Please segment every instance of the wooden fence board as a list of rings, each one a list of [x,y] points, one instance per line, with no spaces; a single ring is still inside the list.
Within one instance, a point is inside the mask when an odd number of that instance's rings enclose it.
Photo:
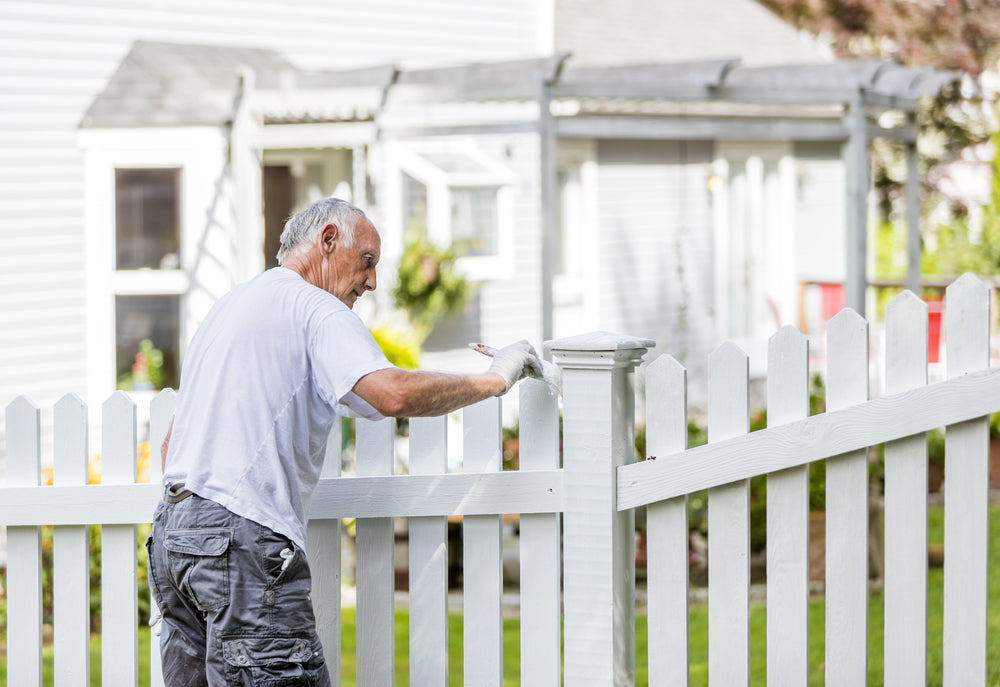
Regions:
[[[708,497],[709,571],[708,613],[709,617],[709,687],[719,687],[749,684],[749,599],[750,577],[749,554],[749,480],[740,480],[710,489]],[[725,343],[709,357],[708,442],[748,433],[749,427],[748,356],[732,343]]]
[[[868,517],[868,453],[866,449],[829,459],[827,463],[826,482],[826,683],[832,685],[864,685],[867,677]],[[868,397],[868,323],[852,310],[844,310],[828,322],[828,344],[827,407],[835,409],[866,401]]]
[[[925,433],[885,444],[884,516],[885,520],[884,620],[884,678],[886,687],[927,684],[927,439]],[[886,311],[886,392],[896,393],[927,384],[928,318],[926,304],[910,291],[904,291],[889,304]]]
[[[42,572],[40,527],[31,525],[7,528],[7,595],[9,623],[16,623],[17,631],[7,634],[7,684],[29,687],[42,687]],[[37,487],[40,482],[40,409],[23,396],[15,399],[6,409],[7,454],[6,475],[7,483],[13,488],[24,486]]]
[[[804,685],[808,683],[809,665],[809,465],[805,464],[768,474],[767,481],[767,655],[768,663],[767,680],[769,685]],[[806,338],[793,327],[784,327],[769,341],[767,388],[767,420],[769,428],[809,416],[809,348]]]
[[[150,403],[150,458],[149,481],[154,487],[160,487],[162,483],[162,459],[161,448],[168,432],[171,428],[177,396],[173,389],[163,389]],[[160,647],[155,620],[159,613],[155,599],[150,593],[150,615],[154,628],[154,633],[150,642],[150,687],[163,687],[164,681],[160,656]]]
[[[394,684],[394,530],[392,517],[378,518],[359,518],[356,523],[357,555],[357,687],[386,687]],[[357,420],[357,472],[368,476],[392,474],[394,469],[393,442],[396,421],[390,418],[376,422]]]
[[[647,508],[647,524],[648,670],[650,687],[685,686],[689,683],[689,640],[688,633],[689,589],[689,533],[686,495],[651,504]],[[663,355],[650,364],[646,373],[646,460],[660,460],[659,456],[664,456],[684,450],[687,445],[687,371],[671,356]]]
[[[440,515],[409,518],[409,530],[410,684],[446,687],[448,683],[448,582],[448,519]],[[432,418],[415,418],[410,420],[410,474],[441,474],[447,472],[448,443],[447,417]]]
[[[89,680],[90,670],[90,594],[89,527],[85,525],[56,526],[53,531],[53,614],[54,684],[58,687],[74,687]],[[88,451],[88,413],[85,403],[76,394],[67,394],[54,407],[53,485],[86,485],[89,478]]]
[[[102,680],[104,685],[112,686],[137,684],[138,676],[138,656],[137,553],[136,524],[102,525]],[[102,482],[110,484],[136,484],[136,430],[135,405],[124,392],[117,391],[103,404],[101,468]]]
[[[464,684],[468,687],[501,687],[503,680],[502,604],[502,543],[500,515],[465,516],[463,523],[463,551],[464,661],[463,666]],[[500,398],[491,398],[463,409],[464,454],[464,468],[466,472],[497,472],[501,470],[502,458],[500,423]]]
[[[946,431],[944,496],[945,502],[945,536],[943,646],[943,683],[945,687],[986,684],[987,636],[988,505],[988,418],[983,418],[948,427]],[[989,350],[990,314],[988,289],[977,277],[966,275],[948,287],[945,302],[946,361],[948,378],[955,378],[989,366]]]
[[[325,519],[318,518],[307,521],[306,543],[308,559],[312,573],[312,590],[311,594],[318,635],[329,666],[339,665],[341,641],[341,522],[339,518]],[[336,479],[341,470],[342,423],[338,420],[333,423],[328,437],[321,478]],[[339,671],[331,670],[332,687],[337,687],[340,683]]]
[[[561,669],[560,629],[561,625],[561,596],[560,515],[556,513],[521,514],[519,538],[520,570],[519,580],[521,631],[521,687],[546,687],[559,684]],[[558,399],[549,393],[545,384],[536,380],[527,380],[521,384],[520,395],[519,467],[520,471],[550,470],[559,468],[559,430]]]

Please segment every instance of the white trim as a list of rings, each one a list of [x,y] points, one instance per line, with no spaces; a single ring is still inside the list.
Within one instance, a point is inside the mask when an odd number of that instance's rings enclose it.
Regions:
[[[508,278],[514,273],[514,257],[514,186],[519,180],[512,171],[468,142],[442,141],[431,141],[418,144],[395,141],[385,145],[388,175],[387,189],[389,216],[383,219],[388,232],[398,237],[398,245],[402,246],[405,236],[405,229],[402,225],[402,174],[406,173],[427,186],[427,207],[428,239],[433,243],[446,247],[452,243],[451,218],[451,188],[497,188],[497,240],[496,253],[491,255],[461,257],[456,262],[456,270],[469,280],[484,281]],[[442,169],[425,156],[442,153],[463,154],[483,167],[485,171],[453,173]]]
[[[189,272],[196,264],[207,225],[218,219],[206,220],[206,215],[216,194],[224,200],[215,207],[215,213],[225,213],[228,184],[219,182],[225,168],[226,142],[223,129],[211,127],[185,127],[168,129],[84,130],[77,137],[84,154],[84,217],[86,256],[86,347],[88,404],[97,407],[115,389],[115,296],[120,295],[179,295],[181,300],[179,352],[182,356],[191,335],[210,303],[193,304],[187,296],[198,276]],[[181,269],[115,271],[115,168],[180,168],[180,247]],[[204,278],[201,284],[209,294],[232,285],[211,283]],[[215,230],[231,234],[221,223]]]

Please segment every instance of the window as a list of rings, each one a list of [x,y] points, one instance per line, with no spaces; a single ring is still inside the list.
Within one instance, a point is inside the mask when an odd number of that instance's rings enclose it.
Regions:
[[[498,278],[509,275],[512,246],[513,185],[516,179],[503,165],[481,151],[468,145],[430,150],[418,150],[400,145],[393,148],[399,175],[399,220],[403,242],[419,236],[443,247],[450,247],[459,258],[457,268],[472,279]]]
[[[181,332],[181,296],[187,289],[187,277],[181,270],[181,169],[174,167],[152,168],[121,168],[114,169],[114,215],[115,259],[112,286],[114,302],[115,358],[115,387],[128,391],[142,391],[178,386]]]
[[[450,189],[452,246],[458,256],[484,256],[493,255],[498,252],[497,237],[497,187],[466,187]]]
[[[135,391],[179,387],[180,297],[175,295],[151,296],[120,295],[115,297],[116,347],[116,374],[117,386]]]
[[[179,216],[179,169],[115,169],[115,216],[116,270],[155,269],[176,269],[179,265],[180,225]]]

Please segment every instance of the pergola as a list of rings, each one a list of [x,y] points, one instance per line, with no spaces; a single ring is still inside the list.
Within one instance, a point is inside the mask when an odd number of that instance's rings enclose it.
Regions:
[[[908,231],[907,288],[920,293],[920,191],[917,144],[919,107],[922,99],[937,97],[949,86],[969,81],[963,73],[901,66],[886,60],[845,61],[817,64],[759,67],[745,66],[737,59],[613,66],[574,66],[568,54],[541,59],[398,72],[392,83],[389,102],[535,101],[538,105],[535,122],[435,126],[421,129],[424,133],[519,130],[534,127],[541,138],[540,173],[544,236],[542,266],[544,336],[551,336],[553,256],[556,231],[556,140],[568,138],[626,139],[840,141],[843,145],[847,198],[845,305],[865,315],[868,201],[870,178],[869,142],[880,137],[903,142],[907,156],[906,217]],[[882,115],[893,110],[899,115],[888,119]]]
[[[528,132],[540,137],[541,223],[544,233],[541,280],[543,336],[551,339],[553,312],[552,288],[557,218],[556,152],[558,139],[830,141],[842,143],[846,180],[846,305],[865,314],[868,197],[870,174],[869,141],[881,137],[903,142],[907,158],[906,211],[909,238],[907,287],[919,293],[920,224],[917,138],[920,101],[940,95],[945,88],[960,83],[976,88],[964,73],[901,66],[891,61],[839,61],[801,65],[745,66],[739,59],[605,66],[576,65],[569,54],[519,60],[405,70],[391,64],[341,71],[302,71],[273,51],[212,46],[186,46],[141,42],[135,44],[107,89],[93,104],[82,126],[107,128],[156,125],[227,124],[243,226],[251,237],[259,233],[260,149],[326,145],[363,147],[385,135]],[[441,106],[457,105],[458,116],[440,117]],[[470,116],[477,104],[491,114]],[[356,183],[364,183],[364,170],[356,170]],[[242,74],[234,95],[234,74]]]

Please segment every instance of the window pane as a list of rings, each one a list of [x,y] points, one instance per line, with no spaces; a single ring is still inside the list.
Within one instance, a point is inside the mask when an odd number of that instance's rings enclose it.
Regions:
[[[176,389],[178,384],[180,330],[179,326],[180,296],[169,295],[165,296],[116,296],[116,354],[117,388],[128,390],[157,389],[168,387]]]
[[[419,238],[428,239],[427,199],[427,186],[406,173],[403,173],[403,224],[405,235],[405,240],[409,241]]]
[[[451,204],[451,221],[452,247],[459,256],[469,256],[494,255],[497,251],[497,189],[493,187],[450,188]]]
[[[129,270],[146,268],[159,269],[179,269],[179,191],[180,169],[115,169],[115,181],[116,218],[115,222],[116,242],[116,269]]]

